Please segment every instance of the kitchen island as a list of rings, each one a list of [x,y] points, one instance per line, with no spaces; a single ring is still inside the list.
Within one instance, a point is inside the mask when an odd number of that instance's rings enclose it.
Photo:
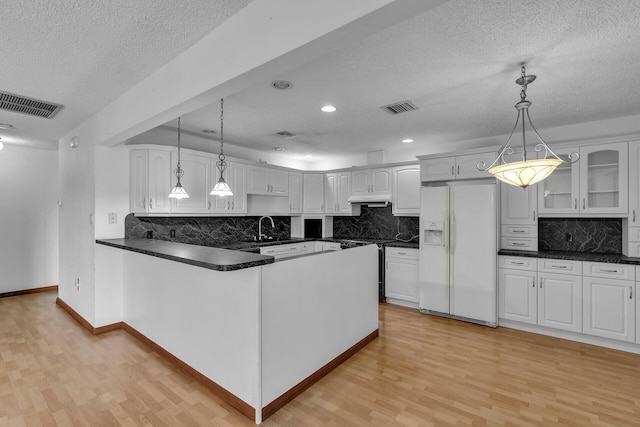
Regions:
[[[215,393],[258,424],[328,372],[376,337],[378,333],[377,271],[378,253],[376,245],[365,245],[338,251],[318,252],[275,262],[273,257],[247,252],[144,239],[97,240],[96,276],[104,280],[116,275],[122,279],[122,323],[127,331],[150,344],[198,378]]]

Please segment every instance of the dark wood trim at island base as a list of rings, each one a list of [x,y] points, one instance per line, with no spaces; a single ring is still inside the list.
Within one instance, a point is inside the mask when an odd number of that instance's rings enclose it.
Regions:
[[[49,286],[29,289],[13,291],[4,293],[0,293],[0,298],[10,297],[15,296],[24,295],[43,292],[56,291],[58,290],[58,285]]]
[[[56,304],[68,313],[77,322],[94,335],[98,335],[121,329],[133,337],[148,346],[159,355],[185,373],[193,378],[204,386],[213,394],[228,404],[249,419],[255,422],[256,409],[224,388],[208,378],[144,335],[124,322],[120,322],[96,328],[91,324],[60,298],[56,298]],[[329,362],[262,409],[262,422],[314,384],[379,336],[379,328],[371,333]]]
[[[265,420],[321,379],[368,344],[379,336],[379,329],[377,329],[370,334],[339,355],[335,358],[276,399],[262,409],[262,420]]]

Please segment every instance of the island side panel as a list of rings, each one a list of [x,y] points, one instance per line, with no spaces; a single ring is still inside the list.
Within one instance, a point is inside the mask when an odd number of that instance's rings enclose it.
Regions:
[[[127,251],[124,255],[123,316],[124,322],[202,374],[256,409],[260,409],[260,354],[259,295],[260,267],[256,267],[227,272],[221,272]]]
[[[378,329],[378,250],[375,244],[281,261],[262,267],[262,406],[266,406],[355,344]]]

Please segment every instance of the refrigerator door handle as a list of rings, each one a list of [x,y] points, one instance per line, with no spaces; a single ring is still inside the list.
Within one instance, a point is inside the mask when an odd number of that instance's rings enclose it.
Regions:
[[[449,220],[444,223],[448,226],[448,234],[445,238],[445,242],[446,248],[448,253],[453,254],[455,253],[455,237],[456,239],[455,232],[455,215],[453,211],[448,213]]]

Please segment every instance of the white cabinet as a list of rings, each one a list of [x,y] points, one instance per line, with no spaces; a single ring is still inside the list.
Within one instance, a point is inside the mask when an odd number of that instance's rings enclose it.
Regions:
[[[582,263],[577,261],[553,260],[529,258],[500,256],[499,261],[499,318],[576,332],[582,332]]]
[[[396,248],[390,247],[385,249],[385,296],[388,302],[417,308],[418,304],[418,266],[419,250],[410,248]]]
[[[354,207],[347,201],[352,192],[351,184],[352,180],[352,173],[349,171],[337,171],[339,172],[326,173],[325,176],[324,190],[325,194],[324,199],[324,212],[328,214],[341,215],[356,215],[360,213],[359,208]]]
[[[324,187],[325,175],[322,173],[305,173],[303,176],[303,212],[306,214],[319,214],[324,212]]]
[[[501,248],[506,249],[536,251],[538,247],[537,206],[537,186],[531,186],[525,189],[501,183],[500,182],[501,194]]]
[[[499,318],[532,324],[537,324],[537,287],[536,258],[513,257],[499,256],[498,296]]]
[[[171,150],[135,149],[130,151],[130,209],[132,213],[144,213],[165,214],[171,212],[171,205],[168,196],[172,188]]]
[[[640,140],[629,142],[629,202],[628,225],[628,232],[623,245],[623,251],[625,255],[633,257],[640,257]]]
[[[579,152],[581,160],[572,164],[564,164],[559,167],[546,179],[541,184],[538,206],[540,214],[574,214],[597,215],[628,215],[628,144],[624,142],[582,146],[578,148],[567,148],[555,151],[563,160],[572,152]]]
[[[280,259],[314,252],[315,248],[314,242],[301,242],[303,243],[287,244],[277,245],[264,247],[260,248],[260,254],[274,256],[275,259]]]
[[[420,178],[420,167],[417,163],[416,165],[410,165],[393,167],[392,172],[393,189],[392,208],[392,214],[400,216],[419,216],[420,212],[420,189],[421,185]]]
[[[596,263],[585,262],[585,275],[583,279],[583,332],[590,335],[630,342],[636,342],[636,320],[635,267],[628,265]]]
[[[222,214],[242,214],[247,212],[246,172],[246,164],[228,161],[227,168],[224,173],[224,177],[231,189],[233,195],[224,197],[216,196],[210,196],[211,204],[211,213]],[[216,165],[216,160],[212,158],[211,167],[212,170],[211,177],[210,189],[212,189],[219,179],[219,172]]]
[[[489,166],[496,158],[496,152],[489,152],[485,153],[481,153],[457,156],[434,158],[421,158],[420,167],[421,181],[424,182],[463,179],[489,178],[493,177],[488,172],[479,170],[476,166],[480,163],[484,163],[485,167]]]
[[[210,213],[210,199],[209,194],[211,190],[211,158],[202,156],[184,153],[181,154],[181,167],[184,172],[181,182],[184,189],[189,194],[189,198],[179,199],[173,199],[172,212],[180,214],[203,214]],[[177,153],[173,157],[173,168],[177,167]],[[176,185],[174,181],[172,185]]]
[[[279,196],[287,196],[289,191],[288,176],[288,171],[273,168],[258,166],[248,166],[247,171],[247,182],[248,180],[247,191],[248,194],[270,195]]]
[[[551,260],[538,260],[538,325],[580,333],[583,325],[582,316],[582,263],[577,261]]]
[[[636,310],[636,343],[640,345],[640,300],[637,296],[640,291],[640,266],[636,266],[636,286],[635,290]]]
[[[358,196],[376,194],[386,194],[390,195],[392,191],[392,172],[391,168],[378,168],[374,169],[369,169],[354,171],[352,173],[352,187],[351,196]]]
[[[293,172],[289,172],[289,213],[294,214],[301,214],[303,211],[303,195],[305,191],[303,184],[303,176],[301,173]]]

